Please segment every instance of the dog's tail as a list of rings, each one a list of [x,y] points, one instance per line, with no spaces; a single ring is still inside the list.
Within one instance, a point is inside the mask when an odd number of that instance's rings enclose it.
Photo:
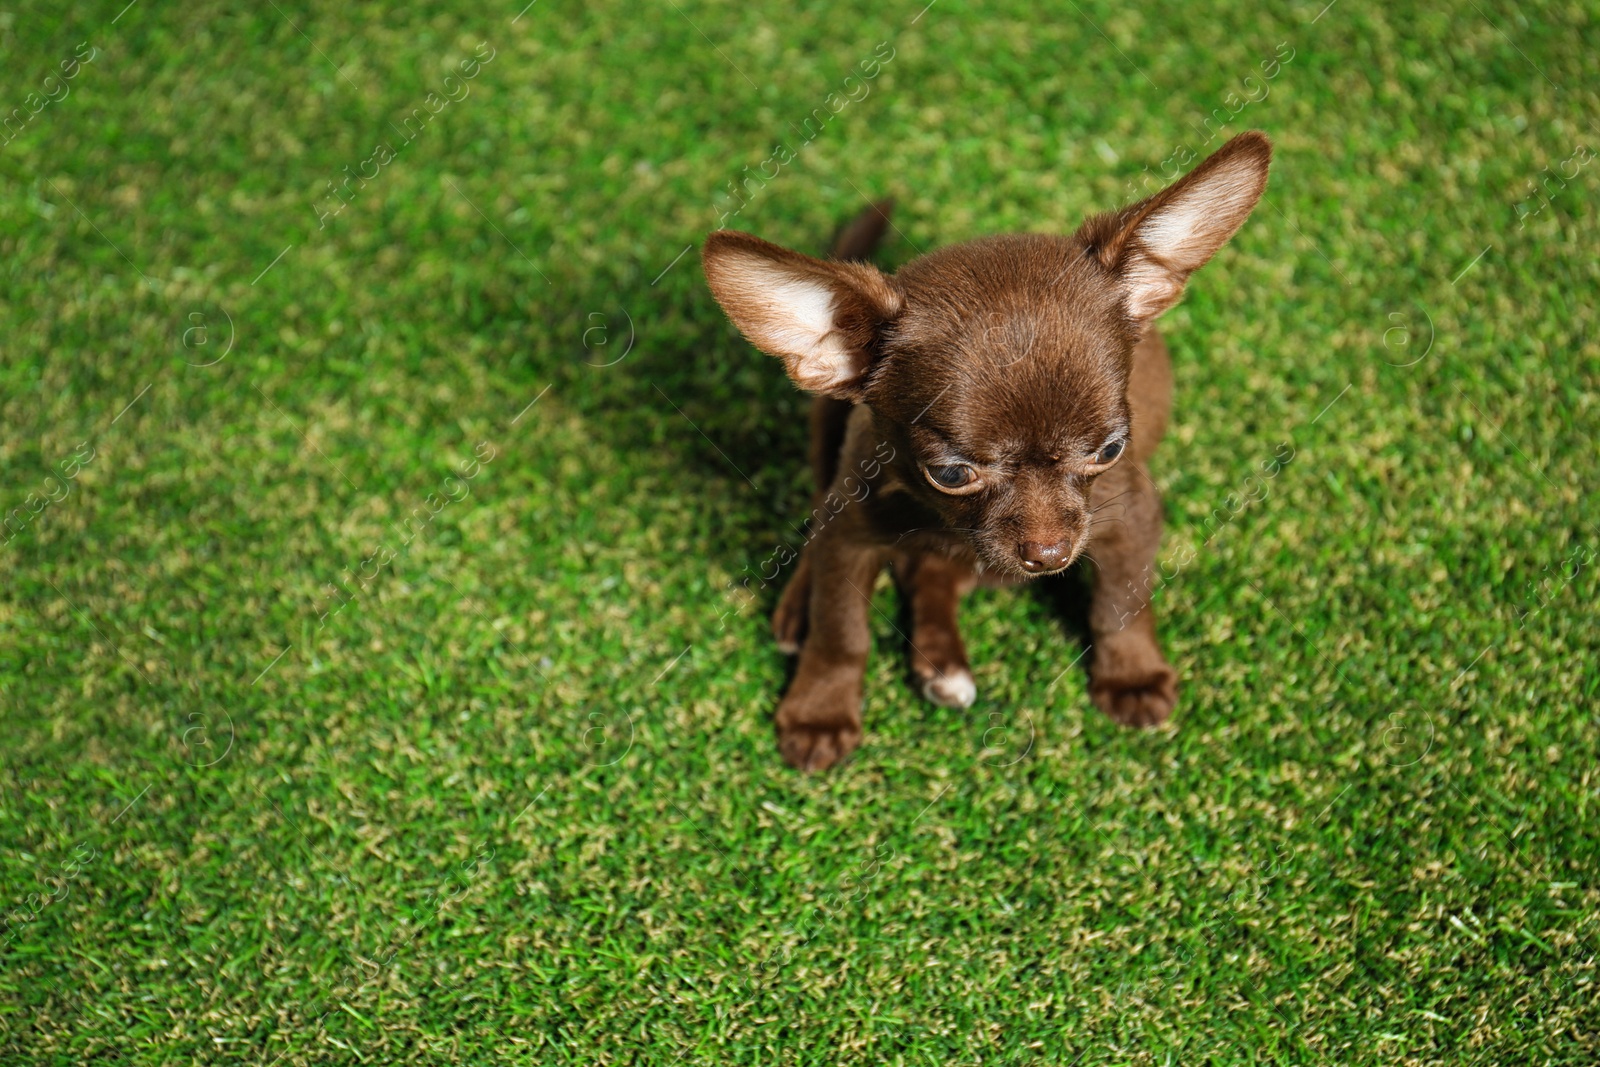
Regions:
[[[842,228],[834,240],[831,257],[838,260],[868,261],[879,245],[890,224],[890,216],[894,206],[893,198],[886,198],[864,210]]]

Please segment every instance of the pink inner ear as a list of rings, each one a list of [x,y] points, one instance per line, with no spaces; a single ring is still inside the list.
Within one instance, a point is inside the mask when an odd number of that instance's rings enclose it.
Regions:
[[[817,278],[795,275],[757,263],[736,269],[749,271],[747,284],[764,291],[766,300],[753,315],[747,335],[758,347],[784,359],[797,383],[808,390],[823,391],[851,382],[865,370],[864,361],[858,366],[839,331],[835,291]]]
[[[1169,189],[1157,195],[1131,224],[1132,232],[1120,267],[1129,292],[1129,311],[1136,318],[1147,321],[1178,302],[1189,274],[1205,264],[1246,220],[1266,188],[1268,150],[1264,138],[1242,135]]]
[[[878,323],[898,312],[901,299],[881,273],[864,264],[816,260],[743,234],[713,234],[703,254],[707,277],[716,298],[737,327],[759,349],[784,360],[791,378],[804,390],[834,395],[848,394],[870,365],[869,345]]]
[[[1252,211],[1265,187],[1265,167],[1249,159],[1241,159],[1231,166],[1216,169],[1152,214],[1139,228],[1139,238],[1154,255],[1185,271],[1197,270],[1235,233]]]
[[[1128,292],[1128,308],[1130,316],[1139,320],[1151,319],[1176,304],[1181,297],[1188,271],[1179,272],[1151,258],[1143,251],[1132,256],[1125,267],[1123,276]]]

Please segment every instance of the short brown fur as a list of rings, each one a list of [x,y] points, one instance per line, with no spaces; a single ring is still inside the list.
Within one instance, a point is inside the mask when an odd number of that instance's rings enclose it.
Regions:
[[[1177,700],[1177,675],[1160,651],[1149,600],[1161,528],[1161,500],[1146,468],[1169,419],[1172,380],[1167,350],[1152,321],[1180,298],[1185,281],[1241,226],[1265,187],[1271,145],[1259,132],[1237,136],[1177,183],[1136,205],[1088,220],[1071,236],[1014,235],[982,239],[922,255],[890,277],[864,262],[887,225],[889,204],[876,205],[843,230],[831,260],[818,260],[730,230],[712,233],[702,253],[709,285],[731,319],[757,346],[782,359],[795,382],[814,393],[811,458],[819,500],[845,503],[823,509],[772,619],[778,643],[801,658],[777,714],[780,751],[796,767],[823,769],[848,755],[861,741],[861,683],[870,642],[870,592],[882,567],[889,564],[908,604],[912,669],[928,698],[948,706],[969,706],[976,692],[955,617],[960,597],[978,584],[1012,584],[1062,570],[1081,556],[1092,561],[1090,697],[1114,720],[1139,727],[1166,722]]]

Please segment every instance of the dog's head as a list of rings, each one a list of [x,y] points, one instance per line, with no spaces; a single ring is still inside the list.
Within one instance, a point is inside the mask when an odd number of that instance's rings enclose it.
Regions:
[[[920,256],[891,277],[864,263],[818,260],[731,230],[710,234],[702,254],[710,288],[732,321],[755,346],[783,360],[794,383],[809,391],[870,405],[880,431],[895,441],[897,469],[907,487],[952,530],[965,532],[986,567],[1021,577],[1058,571],[1074,560],[1087,540],[1091,482],[1127,453],[1131,420],[1128,389],[1132,349],[1149,323],[1179,300],[1186,280],[1239,229],[1265,189],[1271,146],[1259,132],[1236,136],[1189,174],[1158,194],[1122,210],[1088,220],[1071,237],[1015,236],[980,240]]]

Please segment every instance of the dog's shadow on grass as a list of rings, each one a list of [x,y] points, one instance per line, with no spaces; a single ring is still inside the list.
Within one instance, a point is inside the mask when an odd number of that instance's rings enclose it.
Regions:
[[[1061,575],[1035,581],[1026,590],[1051,616],[1071,645],[1080,649],[1083,654],[1080,659],[1085,658],[1092,641],[1089,619],[1089,611],[1092,598],[1094,577],[1089,564],[1081,560]]]
[[[739,575],[777,549],[776,538],[798,550],[806,496],[808,398],[790,383],[780,362],[753,349],[728,323],[697,273],[689,282],[686,271],[669,289],[637,283],[606,299],[607,306],[632,309],[625,320],[620,311],[572,333],[584,337],[573,345],[557,391],[618,456],[667,456],[680,475],[662,484],[661,492],[691,495],[716,521],[706,523],[705,554]],[[762,590],[769,610],[778,588]],[[781,586],[783,574],[768,584]]]
[[[700,271],[687,262],[647,282],[640,275],[618,284],[596,276],[579,282],[571,306],[601,306],[629,311],[584,317],[573,334],[582,338],[566,370],[568,400],[621,455],[669,451],[687,474],[682,492],[698,497],[718,521],[707,524],[706,557],[725,565],[738,581],[768,569],[770,557],[785,558],[784,548],[797,554],[805,542],[805,519],[812,490],[808,462],[810,398],[789,381],[781,361],[757,351],[734,328],[715,301]],[[769,618],[794,565],[791,561],[774,578],[763,575],[754,605]],[[885,270],[893,271],[903,250],[890,249],[881,259]],[[625,330],[627,353],[619,358]]]

